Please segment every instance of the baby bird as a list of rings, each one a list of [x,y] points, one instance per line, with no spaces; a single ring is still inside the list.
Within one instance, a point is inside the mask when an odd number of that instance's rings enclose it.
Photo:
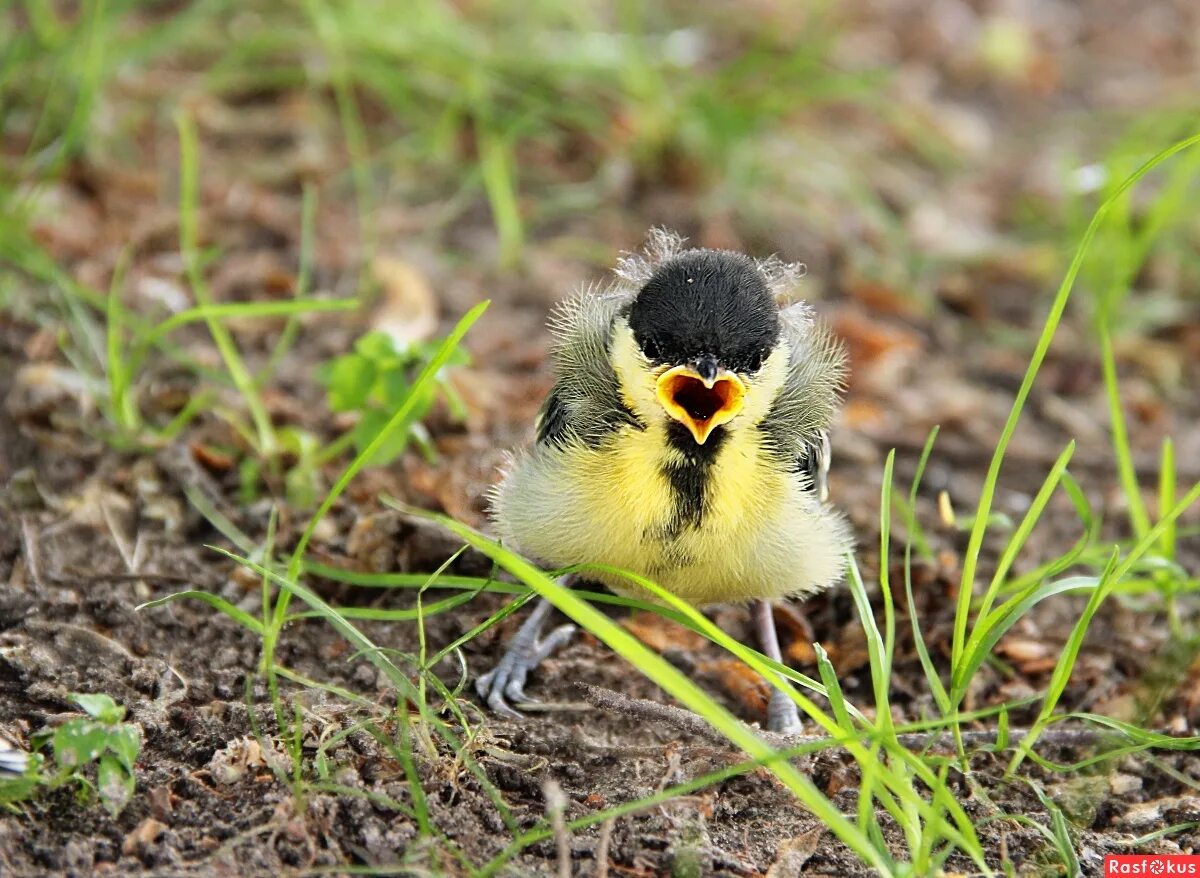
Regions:
[[[843,517],[827,503],[828,435],[845,375],[845,355],[840,346],[803,303],[780,309],[775,298],[796,284],[804,269],[772,258],[760,262],[735,252],[685,248],[679,235],[654,229],[643,254],[626,256],[616,267],[617,281],[605,289],[589,289],[560,307],[552,320],[556,382],[540,410],[533,449],[515,458],[491,498],[495,526],[505,544],[552,568],[591,563],[635,571],[695,605],[752,601],[764,653],[778,661],[781,656],[771,611],[773,599],[806,597],[839,581],[851,539]],[[479,695],[499,714],[519,716],[508,701],[524,701],[526,675],[574,632],[565,625],[542,640],[540,632],[552,606],[542,600],[495,668],[477,680]],[[776,689],[766,719],[771,730],[790,732],[801,728],[795,703]],[[620,595],[651,597],[623,577],[588,573]]]

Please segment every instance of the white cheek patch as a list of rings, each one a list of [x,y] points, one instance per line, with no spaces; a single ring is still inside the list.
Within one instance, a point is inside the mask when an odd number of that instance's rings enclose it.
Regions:
[[[764,419],[769,412],[779,392],[787,378],[790,361],[790,352],[786,344],[778,344],[763,364],[758,373],[747,377],[742,411],[733,423],[744,422],[754,425]]]
[[[609,349],[609,355],[616,373],[624,401],[643,423],[650,423],[664,414],[656,396],[657,377],[666,369],[652,366],[640,350],[628,322],[623,318],[618,318],[614,323]]]

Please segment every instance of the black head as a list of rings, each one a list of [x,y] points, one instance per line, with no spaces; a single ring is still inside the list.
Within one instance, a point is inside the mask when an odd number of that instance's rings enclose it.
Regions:
[[[629,312],[629,323],[639,347],[652,362],[678,364],[716,361],[733,372],[756,373],[778,340],[780,329],[778,308],[753,260],[743,255],[726,251],[690,250],[675,256],[658,267],[636,297]]]

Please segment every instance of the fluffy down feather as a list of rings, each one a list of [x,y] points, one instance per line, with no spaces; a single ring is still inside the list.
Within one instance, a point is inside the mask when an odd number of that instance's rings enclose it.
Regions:
[[[827,432],[836,411],[845,369],[842,348],[803,304],[783,308],[781,340],[757,374],[747,377],[747,402],[701,474],[701,506],[684,521],[670,473],[690,464],[668,440],[669,419],[650,408],[636,384],[654,381],[652,366],[636,347],[624,316],[637,292],[660,264],[683,252],[683,238],[663,230],[652,231],[643,254],[625,256],[617,266],[618,281],[606,288],[589,288],[557,310],[551,323],[556,339],[552,356],[557,380],[538,421],[539,442],[515,458],[493,494],[493,518],[503,541],[550,567],[596,563],[635,571],[695,604],[807,595],[836,583],[852,540],[841,515],[824,501],[819,483],[828,465]],[[776,297],[793,288],[804,269],[772,258],[755,264]],[[622,594],[639,592],[620,576],[599,574],[595,577]]]

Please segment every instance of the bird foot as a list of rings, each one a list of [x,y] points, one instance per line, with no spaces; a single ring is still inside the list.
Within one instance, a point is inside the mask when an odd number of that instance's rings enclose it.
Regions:
[[[769,731],[784,734],[798,734],[803,730],[796,703],[782,690],[772,685],[767,715],[767,726]],[[755,616],[764,653],[771,659],[782,664],[783,659],[778,640],[771,603],[767,600],[758,600],[755,607]]]
[[[509,702],[537,703],[525,693],[524,687],[529,673],[540,665],[542,661],[571,639],[576,629],[574,625],[566,624],[554,629],[545,638],[541,638],[541,630],[552,606],[543,599],[511,640],[504,654],[492,670],[476,679],[476,691],[493,712],[510,719],[520,719],[524,716]]]
[[[796,703],[783,692],[773,687],[767,713],[767,726],[769,731],[787,735],[796,735],[802,733],[803,727]]]

